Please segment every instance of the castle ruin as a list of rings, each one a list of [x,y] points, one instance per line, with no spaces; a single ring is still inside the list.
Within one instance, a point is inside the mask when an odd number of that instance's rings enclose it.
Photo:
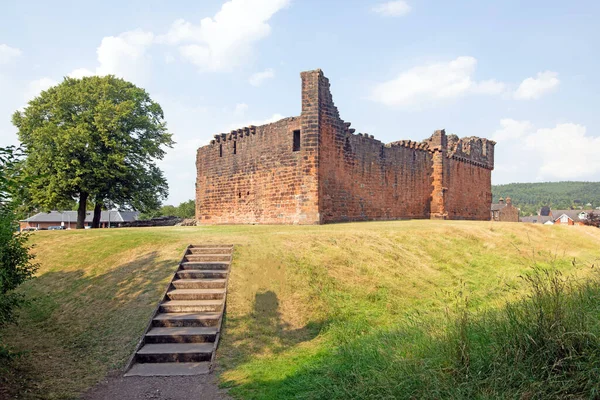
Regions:
[[[439,130],[422,142],[405,140],[384,144],[370,135],[356,132],[341,118],[332,98],[329,81],[320,70],[302,72],[302,110],[300,115],[261,126],[251,126],[216,135],[210,143],[197,150],[196,219],[202,224],[319,224],[345,221],[390,220],[415,218],[489,220],[491,201],[491,172],[494,166],[494,141],[477,137],[459,138]]]

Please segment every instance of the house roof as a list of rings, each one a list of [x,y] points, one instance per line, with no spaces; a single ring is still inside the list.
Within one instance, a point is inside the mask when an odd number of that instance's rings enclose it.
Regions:
[[[592,212],[594,210],[552,210],[552,216],[554,221],[555,221],[564,215],[568,216],[569,218],[575,222],[581,222],[583,221],[579,218],[579,214],[584,213],[588,214]]]
[[[55,222],[58,224],[69,221],[73,223],[77,221],[77,211],[65,211],[61,212],[57,211],[53,211],[49,212],[41,212],[20,222],[33,222],[37,223],[44,222]],[[135,211],[102,211],[101,214],[100,222],[128,222],[137,220],[139,212]],[[85,222],[92,222],[93,216],[93,211],[87,211],[86,214]]]
[[[520,221],[526,223],[538,223],[543,224],[549,221],[554,221],[554,218],[550,216],[546,216],[536,215],[534,216],[530,216],[522,217],[521,216]]]

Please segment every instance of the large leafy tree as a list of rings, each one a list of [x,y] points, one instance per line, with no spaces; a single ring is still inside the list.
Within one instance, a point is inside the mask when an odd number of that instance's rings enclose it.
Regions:
[[[171,147],[173,142],[167,130],[162,109],[159,104],[153,101],[146,91],[126,81],[109,75],[103,77],[65,78],[62,83],[43,92],[28,104],[24,111],[16,111],[13,116],[13,123],[18,129],[18,135],[27,154],[24,164],[24,171],[31,179],[25,198],[41,209],[69,209],[74,200],[79,201],[77,228],[83,228],[88,201],[94,205],[94,226],[97,226],[102,208],[115,206],[143,211],[156,209],[168,194],[168,187],[162,171],[155,165],[155,161],[163,158],[165,152],[164,147]]]

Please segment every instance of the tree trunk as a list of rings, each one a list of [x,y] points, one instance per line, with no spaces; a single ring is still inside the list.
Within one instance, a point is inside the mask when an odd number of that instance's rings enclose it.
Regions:
[[[84,229],[85,217],[86,219],[87,200],[89,195],[85,192],[81,192],[80,194],[79,203],[77,214],[77,224],[76,228],[79,229]]]
[[[97,228],[99,228],[100,224],[102,205],[103,204],[99,202],[95,204],[92,225],[92,229]]]

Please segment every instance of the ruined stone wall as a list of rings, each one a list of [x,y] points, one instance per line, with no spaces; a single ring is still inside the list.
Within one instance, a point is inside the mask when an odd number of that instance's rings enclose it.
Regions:
[[[338,111],[332,99],[328,79],[324,77],[320,71],[315,71],[319,79],[320,129],[320,154],[319,175],[322,222],[330,222],[368,220],[383,220],[407,218],[429,218],[429,199],[432,191],[431,180],[431,155],[423,143],[404,141],[386,145],[367,134],[354,134],[354,129],[350,129],[350,124],[340,119]]]
[[[492,199],[491,188],[491,170],[470,163],[449,158],[445,166],[445,173],[447,176],[447,189],[444,194],[445,198],[445,209],[448,219],[490,220],[490,208]]]
[[[217,135],[210,145],[198,148],[197,159],[196,205],[196,218],[201,224],[256,223],[281,224],[313,224],[319,222],[315,161],[308,150],[317,146],[314,138],[306,137],[302,144],[300,151],[293,151],[293,131],[301,129],[302,117],[291,117],[266,125],[242,129],[225,134]],[[315,141],[311,146],[310,140]]]
[[[444,200],[448,219],[456,219],[489,220],[492,197],[491,188],[491,172],[493,168],[494,142],[489,140],[475,137],[464,138],[460,139],[454,135],[448,135],[447,140],[447,153],[444,171],[447,187]]]
[[[329,81],[320,70],[302,72],[302,111],[300,117],[287,118],[272,124],[246,128],[215,136],[210,145],[199,148],[197,156],[196,218],[203,224],[252,223],[287,224],[313,224],[346,221],[399,219],[408,218],[489,219],[491,199],[491,171],[493,167],[494,142],[477,138],[460,139],[453,135],[447,136],[442,129],[423,142],[403,141],[385,144],[366,134],[356,134],[340,117],[331,95]],[[294,150],[294,135],[299,139]]]

